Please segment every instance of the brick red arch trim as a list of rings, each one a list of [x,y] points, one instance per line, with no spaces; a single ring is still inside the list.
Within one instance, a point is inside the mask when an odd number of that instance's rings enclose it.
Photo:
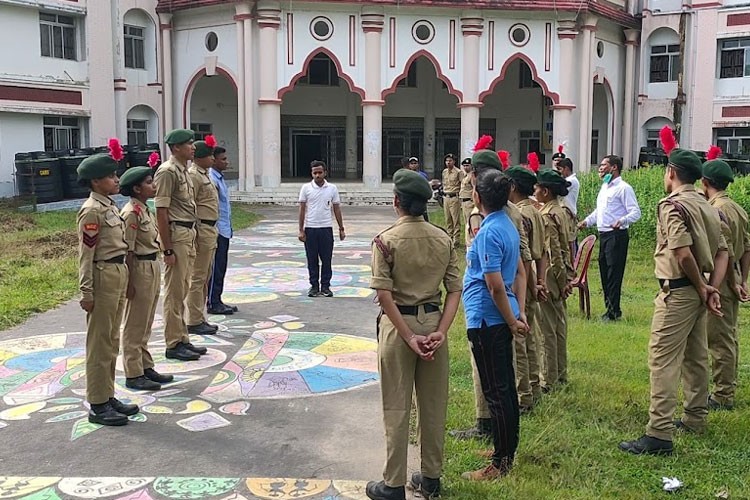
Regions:
[[[542,89],[544,95],[550,98],[554,104],[560,104],[560,97],[558,93],[550,91],[546,82],[541,78],[534,62],[526,55],[519,51],[508,58],[503,65],[498,76],[493,80],[488,89],[479,94],[479,101],[482,101],[493,93],[496,86],[505,79],[506,73],[510,65],[517,60],[521,60],[527,64],[531,70],[533,80],[539,84]]]
[[[420,57],[424,57],[432,63],[437,75],[437,78],[446,84],[449,93],[458,98],[459,102],[463,101],[463,93],[459,90],[455,89],[451,81],[443,72],[437,58],[424,48],[412,54],[406,62],[403,72],[393,80],[392,84],[381,92],[381,99],[384,100],[387,96],[396,92],[398,83],[399,81],[407,76],[409,68],[414,61]]]
[[[192,95],[199,80],[207,75],[206,68],[201,68],[190,79],[183,96],[182,117],[183,115],[183,128],[189,128],[188,118],[188,110],[192,99]],[[216,70],[217,75],[220,75],[229,81],[232,85],[237,93],[238,87],[234,76],[227,70],[217,65]]]
[[[337,57],[329,50],[323,47],[319,47],[314,50],[308,55],[303,64],[300,72],[293,77],[288,85],[280,89],[277,94],[279,99],[282,99],[284,95],[293,90],[298,81],[307,74],[312,59],[317,55],[324,54],[331,59],[335,66],[339,77],[347,83],[350,91],[359,95],[363,101],[366,95],[365,90],[355,85],[353,79],[343,71],[343,67]]]

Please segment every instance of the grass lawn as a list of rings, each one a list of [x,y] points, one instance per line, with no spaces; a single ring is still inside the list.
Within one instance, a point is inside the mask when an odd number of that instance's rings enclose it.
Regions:
[[[661,477],[678,477],[685,486],[672,497],[689,499],[726,498],[750,498],[750,407],[747,389],[750,365],[745,359],[740,360],[740,386],[735,411],[711,413],[708,431],[703,436],[679,435],[675,438],[676,453],[670,458],[638,457],[623,453],[617,447],[620,440],[636,438],[643,434],[648,418],[649,396],[649,374],[647,366],[647,346],[654,298],[658,289],[653,274],[652,248],[632,240],[623,288],[623,322],[603,323],[596,319],[604,311],[595,253],[590,272],[593,313],[590,321],[579,314],[577,293],[568,300],[569,326],[569,385],[563,390],[546,396],[530,415],[522,417],[520,443],[512,476],[495,483],[473,484],[460,479],[460,473],[486,465],[476,452],[487,447],[477,442],[462,442],[447,436],[445,454],[444,497],[454,499],[638,499],[663,497]],[[451,354],[450,396],[447,427],[452,429],[469,427],[475,422],[471,371],[463,313],[459,312],[448,337]],[[748,341],[748,306],[742,306],[740,315],[740,343]],[[430,220],[438,224],[443,222],[442,212],[430,213]]]
[[[69,211],[36,213],[20,213],[8,205],[0,207],[0,331],[21,323],[32,314],[46,311],[75,296],[78,292],[77,248],[78,242],[75,230],[76,212]],[[233,227],[237,230],[256,224],[260,217],[247,205],[233,204]]]

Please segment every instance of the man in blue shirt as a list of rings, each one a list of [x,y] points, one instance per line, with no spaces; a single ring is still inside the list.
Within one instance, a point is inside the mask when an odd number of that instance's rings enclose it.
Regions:
[[[228,306],[222,302],[222,295],[228,259],[229,242],[233,235],[231,224],[231,207],[228,194],[228,190],[223,173],[229,165],[225,148],[217,147],[214,151],[215,162],[209,172],[209,177],[217,188],[219,196],[219,216],[216,226],[218,230],[218,241],[212,275],[208,285],[208,297],[207,301],[208,313],[228,315],[238,311],[237,306]]]

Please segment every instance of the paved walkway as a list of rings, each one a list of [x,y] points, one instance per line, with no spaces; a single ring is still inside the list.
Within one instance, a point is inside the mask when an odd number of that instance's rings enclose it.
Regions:
[[[127,427],[106,428],[86,422],[84,366],[85,321],[77,302],[71,302],[0,334],[0,435],[0,498],[109,498],[120,499],[178,498],[364,498],[363,481],[380,478],[384,453],[374,333],[376,310],[369,287],[371,237],[394,221],[392,208],[344,208],[348,239],[335,244],[333,298],[308,298],[304,249],[296,237],[296,209],[265,209],[263,222],[251,230],[239,232],[232,241],[225,301],[240,306],[240,314],[210,317],[220,328],[218,336],[192,337],[195,344],[207,346],[210,353],[197,362],[183,363],[165,360],[161,318],[157,316],[151,347],[160,372],[175,374],[175,382],[154,393],[136,393],[124,388],[123,372],[118,371],[117,397],[140,405],[142,411]]]

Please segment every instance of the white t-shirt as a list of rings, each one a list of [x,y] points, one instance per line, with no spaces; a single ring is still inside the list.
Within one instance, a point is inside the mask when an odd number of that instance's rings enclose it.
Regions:
[[[337,187],[333,184],[324,181],[323,185],[319,187],[314,181],[312,181],[302,186],[299,197],[299,203],[306,203],[305,220],[305,228],[318,228],[333,227],[332,212],[333,205],[340,205],[340,199]]]
[[[568,195],[564,199],[566,204],[573,214],[574,216],[577,215],[577,203],[579,195],[580,185],[575,173],[565,179],[572,184],[570,185]]]

